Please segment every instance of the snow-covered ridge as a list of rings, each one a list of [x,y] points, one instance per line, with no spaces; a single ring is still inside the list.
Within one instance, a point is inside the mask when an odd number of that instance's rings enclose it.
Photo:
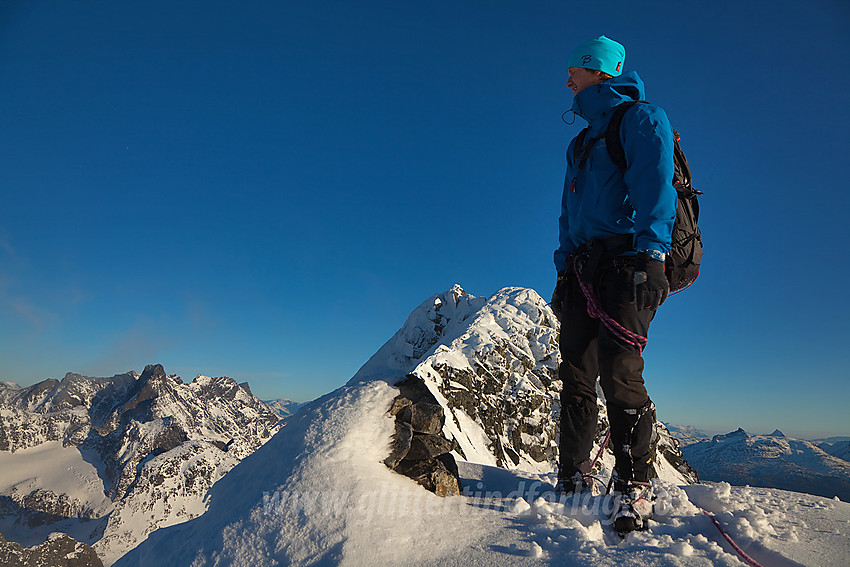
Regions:
[[[832,443],[819,443],[818,446],[831,455],[844,460],[850,462],[850,441],[845,440]]]
[[[251,393],[248,387],[228,377],[214,378],[200,375],[187,385],[176,375],[167,375],[161,365],[149,365],[141,375],[131,372],[107,378],[92,378],[69,373],[61,381],[47,380],[24,389],[0,386],[0,505],[4,512],[0,530],[8,539],[30,546],[40,544],[50,531],[66,531],[93,547],[108,565],[155,529],[196,516],[204,511],[203,497],[207,490],[236,464],[268,440],[279,428],[277,415]],[[78,525],[81,519],[97,521],[80,533]],[[28,525],[26,531],[12,525],[15,518]]]

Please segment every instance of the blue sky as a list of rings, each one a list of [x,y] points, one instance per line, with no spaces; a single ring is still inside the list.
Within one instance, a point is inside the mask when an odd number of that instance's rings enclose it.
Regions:
[[[247,380],[258,396],[310,399],[344,384],[424,299],[458,282],[473,295],[489,295],[505,286],[528,286],[550,297],[565,146],[584,124],[564,125],[560,115],[572,105],[564,62],[572,46],[602,33],[627,46],[626,69],[636,69],[648,85],[647,98],[662,105],[680,132],[699,187],[706,254],[699,283],[666,303],[651,329],[646,378],[661,419],[722,431],[736,429],[814,436],[850,433],[846,402],[850,397],[847,227],[848,79],[850,6],[840,0],[749,2],[594,2],[437,1],[433,2],[255,1],[89,2],[0,1],[0,379],[27,384],[72,372],[104,377],[158,362],[189,381],[198,373]]]

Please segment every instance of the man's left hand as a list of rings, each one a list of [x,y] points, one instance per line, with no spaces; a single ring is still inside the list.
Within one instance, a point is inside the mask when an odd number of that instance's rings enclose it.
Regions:
[[[636,257],[634,274],[631,292],[631,301],[635,304],[638,311],[645,309],[655,310],[664,302],[669,293],[669,283],[664,272],[664,262],[654,259],[644,252],[639,252]]]

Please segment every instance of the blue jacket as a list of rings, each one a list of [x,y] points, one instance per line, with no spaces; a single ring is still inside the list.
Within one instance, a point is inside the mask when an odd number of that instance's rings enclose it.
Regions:
[[[555,253],[555,263],[558,273],[565,268],[567,256],[588,240],[633,233],[635,250],[653,250],[666,253],[670,251],[672,226],[676,216],[677,194],[672,184],[674,147],[672,129],[664,110],[653,104],[636,104],[624,115],[620,133],[628,167],[624,175],[608,156],[604,135],[614,108],[624,101],[644,99],[644,83],[633,70],[583,90],[575,97],[572,110],[588,122],[590,129],[586,140],[602,135],[592,148],[585,166],[580,171],[574,157],[575,138],[567,150],[567,166],[559,225],[559,247]]]

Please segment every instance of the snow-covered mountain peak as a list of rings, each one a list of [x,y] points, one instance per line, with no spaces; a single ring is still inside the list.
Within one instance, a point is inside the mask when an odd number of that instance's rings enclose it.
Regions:
[[[383,380],[406,375],[439,342],[443,341],[455,329],[462,328],[462,324],[486,304],[486,298],[474,296],[466,293],[460,285],[455,284],[452,288],[442,293],[436,294],[427,299],[411,312],[403,326],[361,368],[352,379],[352,383],[365,379],[370,380],[379,379]]]
[[[61,381],[54,379],[48,379],[28,387],[10,387],[5,384],[0,384],[0,404],[12,405],[30,412],[46,413],[65,410],[79,406],[89,406],[113,390],[122,390],[136,381],[138,375],[133,372],[116,375],[110,378],[97,378],[84,376],[68,372]]]
[[[739,428],[732,432],[726,434],[718,435],[713,436],[711,442],[713,443],[736,442],[740,440],[749,438],[749,436],[743,428]]]
[[[232,399],[238,397],[246,400],[253,395],[247,382],[241,384],[231,377],[211,377],[202,375],[198,375],[186,386],[191,390],[195,392],[202,398],[219,398]]]
[[[545,300],[535,290],[508,286],[488,298],[472,296],[456,284],[451,290],[430,297],[416,308],[399,331],[359,370],[349,384],[378,379],[395,384],[409,374],[420,378],[444,408],[446,419],[443,434],[455,442],[459,456],[468,462],[537,472],[551,471],[557,462],[557,451],[560,381],[558,375],[558,343],[559,323]],[[682,460],[678,446],[663,426],[658,424],[658,458],[661,476],[679,481],[693,481],[697,477]],[[607,424],[607,413],[602,406],[598,433],[601,444]],[[601,460],[605,467],[613,463],[613,454]]]

